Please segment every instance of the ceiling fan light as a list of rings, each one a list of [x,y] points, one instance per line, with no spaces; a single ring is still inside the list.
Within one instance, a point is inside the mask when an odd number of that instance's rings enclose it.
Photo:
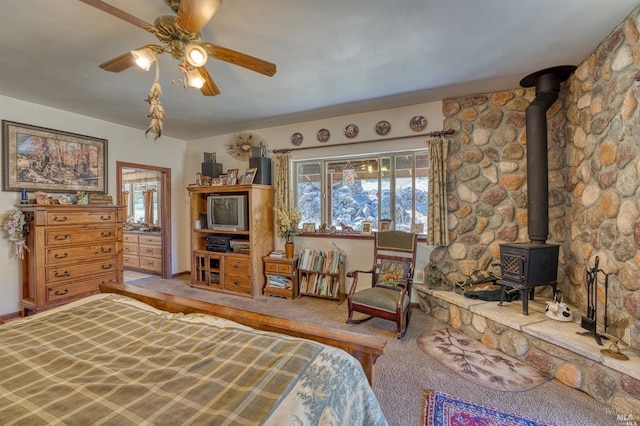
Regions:
[[[200,89],[204,86],[205,81],[204,79],[200,74],[197,69],[191,69],[187,72],[188,76],[188,85],[195,88]]]
[[[207,53],[203,47],[197,44],[192,43],[185,46],[185,58],[187,62],[191,65],[195,67],[200,67],[204,65],[207,61],[208,57]]]
[[[138,66],[146,71],[150,69],[151,64],[156,60],[156,55],[150,48],[146,47],[141,49],[133,50],[131,52],[135,62]]]

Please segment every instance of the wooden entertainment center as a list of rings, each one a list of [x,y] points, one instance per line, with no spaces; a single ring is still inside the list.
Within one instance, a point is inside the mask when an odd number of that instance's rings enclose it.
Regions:
[[[191,286],[204,289],[248,297],[260,295],[265,283],[262,258],[270,253],[273,249],[273,187],[269,185],[235,185],[189,186],[190,202],[191,251],[192,255],[191,266]],[[231,195],[246,195],[248,202],[248,230],[207,229],[207,222],[202,220],[207,215],[207,197],[212,194]],[[207,239],[212,236],[243,243],[247,248],[237,252],[222,249],[217,251],[207,250]]]

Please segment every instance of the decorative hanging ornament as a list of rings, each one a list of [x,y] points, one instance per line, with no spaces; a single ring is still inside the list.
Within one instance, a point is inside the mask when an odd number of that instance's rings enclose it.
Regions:
[[[266,144],[263,138],[256,134],[249,132],[242,132],[231,137],[229,141],[225,147],[228,154],[238,160],[248,160],[251,156],[252,147],[266,147]]]

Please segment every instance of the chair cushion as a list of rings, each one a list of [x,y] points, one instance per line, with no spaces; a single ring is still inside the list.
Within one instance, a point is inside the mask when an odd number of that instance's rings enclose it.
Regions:
[[[399,291],[385,288],[378,287],[376,288],[369,288],[356,292],[352,297],[352,304],[361,305],[381,310],[392,313],[395,313],[398,299],[401,293]],[[403,299],[403,312],[407,309],[410,301],[408,296]]]
[[[383,260],[380,264],[380,268],[377,285],[384,286],[394,289],[399,288],[399,283],[401,282],[405,283],[411,271],[411,262],[406,262]]]

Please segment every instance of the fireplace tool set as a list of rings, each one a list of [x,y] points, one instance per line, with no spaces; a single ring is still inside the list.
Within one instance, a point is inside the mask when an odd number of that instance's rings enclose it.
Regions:
[[[609,324],[607,307],[608,305],[608,285],[609,275],[599,268],[599,257],[596,255],[595,260],[594,267],[586,270],[585,275],[585,282],[587,293],[587,314],[582,316],[581,325],[587,332],[579,333],[585,335],[590,335],[594,337],[598,345],[603,345],[600,337],[606,337],[598,333],[597,328],[597,315],[598,303],[597,299],[598,281],[598,273],[602,273],[605,277],[604,284],[605,295],[604,308],[604,331],[606,332]]]

